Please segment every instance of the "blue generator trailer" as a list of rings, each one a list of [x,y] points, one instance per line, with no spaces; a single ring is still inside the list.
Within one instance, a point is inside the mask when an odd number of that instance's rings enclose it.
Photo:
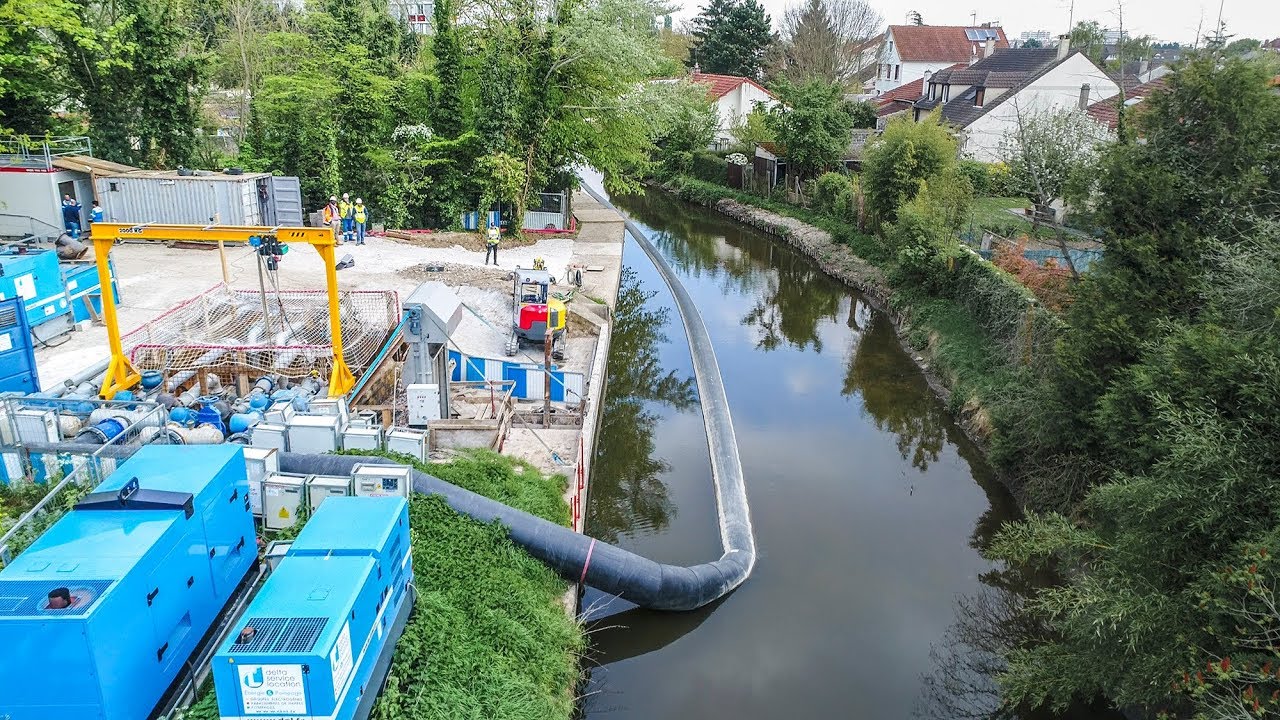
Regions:
[[[246,466],[239,445],[144,446],[0,572],[0,716],[8,720],[141,720],[151,715],[257,559],[253,520],[250,512]]]
[[[367,718],[386,678],[395,645],[402,633],[415,598],[409,536],[408,503],[403,497],[336,497],[327,499],[303,529],[220,648],[212,663],[220,718],[227,720],[268,719],[347,720]]]

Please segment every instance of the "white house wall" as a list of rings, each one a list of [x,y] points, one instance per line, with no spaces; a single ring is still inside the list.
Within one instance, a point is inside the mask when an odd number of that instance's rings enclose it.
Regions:
[[[766,92],[750,82],[743,82],[734,89],[719,98],[716,105],[718,118],[716,141],[721,144],[729,144],[735,141],[732,131],[755,108],[758,103],[767,108],[776,104],[776,100]]]
[[[985,162],[997,162],[1000,158],[1000,148],[1005,135],[1016,130],[1018,115],[1050,109],[1070,109],[1079,107],[1081,88],[1086,83],[1090,84],[1089,104],[1113,97],[1120,92],[1118,85],[1081,53],[1077,53],[970,124],[963,132],[962,154],[970,158]]]

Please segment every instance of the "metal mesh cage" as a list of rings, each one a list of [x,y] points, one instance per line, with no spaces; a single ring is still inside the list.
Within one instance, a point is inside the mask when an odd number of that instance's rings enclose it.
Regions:
[[[219,284],[128,333],[121,339],[126,353],[139,370],[181,371],[230,369],[276,374],[294,378],[310,375],[313,370],[327,376],[331,365],[332,349],[326,292],[313,290],[268,292],[265,299],[259,291],[234,289]],[[366,368],[388,333],[398,323],[400,311],[398,297],[394,291],[341,291],[338,295],[345,361],[355,374]]]

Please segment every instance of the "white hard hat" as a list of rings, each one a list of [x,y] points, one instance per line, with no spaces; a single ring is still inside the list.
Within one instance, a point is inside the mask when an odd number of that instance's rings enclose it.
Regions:
[[[362,204],[362,199],[358,198],[354,201],[358,204]]]
[[[343,199],[347,199],[349,197],[348,193],[343,193],[342,197]]]
[[[331,201],[336,201],[337,199],[337,197],[336,196],[332,196],[328,199]]]

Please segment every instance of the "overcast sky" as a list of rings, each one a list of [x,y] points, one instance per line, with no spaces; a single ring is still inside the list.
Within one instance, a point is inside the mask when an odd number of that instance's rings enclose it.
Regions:
[[[977,22],[998,20],[1012,39],[1025,30],[1046,30],[1056,34],[1066,31],[1071,13],[1071,0],[969,0],[968,4],[951,0],[871,0],[872,5],[882,14],[887,24],[902,24],[909,9],[919,11],[927,25],[969,25],[973,19],[970,13],[977,13]],[[1136,35],[1149,34],[1161,40],[1191,43],[1195,40],[1197,28],[1203,18],[1204,32],[1210,31],[1217,22],[1219,7],[1218,0],[1124,0],[1124,26]],[[1229,35],[1267,39],[1280,36],[1280,0],[1225,0],[1222,13]],[[1075,0],[1074,16],[1076,21],[1093,19],[1107,27],[1119,27],[1116,0]],[[785,7],[805,0],[760,0],[776,22]],[[676,14],[677,21],[694,16],[705,2],[698,0],[673,0],[684,4],[682,10]]]

